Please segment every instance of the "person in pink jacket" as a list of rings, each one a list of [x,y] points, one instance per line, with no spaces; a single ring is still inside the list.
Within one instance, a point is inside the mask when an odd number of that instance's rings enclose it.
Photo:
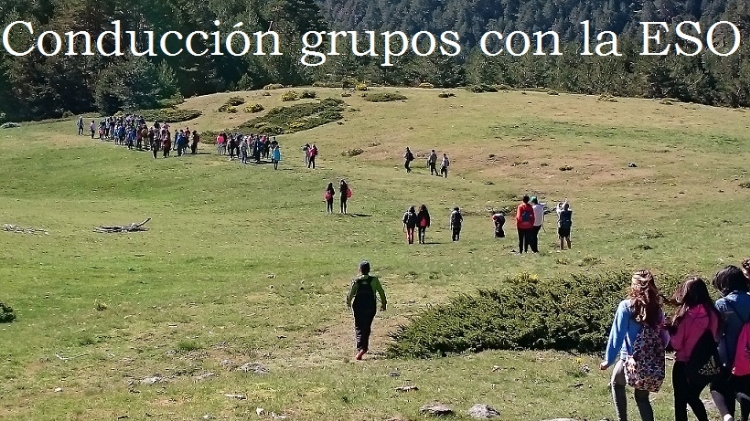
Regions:
[[[672,378],[674,393],[675,421],[688,421],[687,408],[689,404],[698,421],[709,421],[705,407],[700,397],[702,391],[708,386],[710,378],[691,372],[688,367],[692,354],[701,352],[697,355],[718,355],[719,326],[721,317],[716,309],[708,291],[706,283],[700,277],[690,277],[679,287],[670,301],[677,309],[671,322],[670,333],[670,345],[675,351],[675,363],[673,367]],[[720,362],[716,360],[716,368],[720,367]],[[710,335],[704,337],[708,331]]]

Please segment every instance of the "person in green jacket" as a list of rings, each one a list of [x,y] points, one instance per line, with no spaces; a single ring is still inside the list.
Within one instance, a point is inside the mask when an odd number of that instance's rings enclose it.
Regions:
[[[353,311],[355,326],[356,345],[358,352],[355,357],[356,360],[361,360],[368,351],[372,323],[377,311],[377,300],[376,295],[379,295],[381,303],[380,311],[385,311],[387,302],[385,293],[378,278],[370,275],[370,262],[364,261],[359,264],[359,271],[360,275],[352,281],[350,290],[347,296],[347,307]]]

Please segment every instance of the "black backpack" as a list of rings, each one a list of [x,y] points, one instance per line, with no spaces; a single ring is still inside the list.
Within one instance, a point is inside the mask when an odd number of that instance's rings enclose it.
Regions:
[[[462,222],[462,218],[460,213],[458,211],[454,211],[451,215],[451,222],[454,227],[460,227]]]
[[[686,376],[689,383],[694,383],[704,384],[709,383],[715,379],[721,372],[722,367],[718,351],[718,344],[714,339],[711,329],[707,329],[700,338],[696,344],[688,361],[686,367]]]
[[[403,222],[408,226],[415,226],[417,223],[417,216],[415,213],[407,212],[404,216],[404,220]]]
[[[362,307],[376,307],[376,300],[375,295],[372,288],[371,283],[374,278],[369,276],[365,276],[356,280],[358,287],[354,300],[356,306],[361,308]]]

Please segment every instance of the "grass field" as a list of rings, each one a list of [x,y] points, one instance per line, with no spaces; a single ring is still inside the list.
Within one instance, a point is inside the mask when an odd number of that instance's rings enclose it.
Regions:
[[[546,352],[490,352],[425,361],[390,360],[383,357],[390,330],[426,306],[500,282],[504,276],[524,271],[545,275],[646,267],[658,272],[711,274],[720,267],[747,257],[748,214],[747,163],[750,156],[750,122],[746,111],[633,99],[604,102],[595,97],[511,91],[479,94],[458,90],[455,98],[439,99],[437,90],[403,90],[405,102],[370,103],[355,95],[346,99],[345,121],[278,138],[284,157],[278,172],[269,165],[241,165],[216,155],[212,146],[202,145],[199,156],[153,160],[150,154],[75,135],[75,120],[25,124],[20,128],[0,131],[0,223],[48,229],[49,236],[0,232],[0,299],[16,309],[18,321],[0,326],[0,420],[140,420],[257,419],[256,407],[297,420],[354,420],[419,419],[418,407],[435,400],[451,405],[460,415],[477,402],[496,407],[504,420],[539,420],[560,417],[594,420],[614,416],[607,387],[608,375],[597,370],[599,357]],[[554,220],[540,236],[541,255],[514,256],[515,230],[503,241],[494,240],[488,209],[513,205],[527,191],[552,204],[568,196],[574,211],[573,250],[555,253]],[[365,362],[354,362],[353,325],[343,299],[360,260],[367,258],[383,282],[391,305],[375,319],[373,352]],[[189,99],[182,107],[205,111],[200,118],[180,125],[203,131],[233,127],[256,115],[216,112],[233,93]],[[427,235],[428,245],[406,245],[399,218],[408,206],[425,203],[435,224]],[[347,178],[353,191],[349,216],[326,215],[322,194],[327,182]],[[432,148],[451,157],[451,172],[448,179],[429,176],[423,160]],[[152,217],[147,233],[97,234],[93,226],[128,224]],[[462,207],[466,220],[460,243],[451,243],[447,217],[453,205]],[[671,387],[653,397],[658,419],[672,418]],[[320,151],[317,170],[304,169],[300,145],[316,142]],[[270,109],[281,104],[282,89],[265,98],[258,91],[239,94]],[[412,175],[403,171],[401,156],[408,145],[418,157]],[[246,363],[262,363],[268,374],[247,373],[234,369]],[[340,90],[316,89],[319,97],[339,96]],[[410,383],[420,390],[401,394],[393,389]],[[341,154],[357,147],[365,152],[352,158]],[[141,381],[156,375],[164,380],[151,385]],[[244,394],[243,401],[225,394]]]

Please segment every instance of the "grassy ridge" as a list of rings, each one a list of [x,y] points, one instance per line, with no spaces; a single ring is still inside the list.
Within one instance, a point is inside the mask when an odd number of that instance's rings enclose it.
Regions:
[[[431,91],[414,89],[406,102],[369,103],[356,96],[348,98],[341,122],[278,137],[284,155],[279,172],[266,165],[243,167],[211,154],[213,148],[202,144],[199,156],[153,160],[151,156],[75,135],[75,120],[27,124],[19,129],[0,130],[0,222],[50,230],[49,236],[0,232],[0,301],[13,307],[18,320],[0,326],[3,348],[0,352],[0,418],[12,420],[109,419],[126,414],[131,419],[198,419],[207,413],[224,420],[246,419],[258,406],[300,420],[337,419],[386,419],[399,413],[413,419],[420,405],[438,399],[463,410],[480,401],[494,405],[507,419],[538,420],[563,416],[592,419],[611,417],[606,375],[594,371],[599,357],[549,352],[489,352],[428,361],[387,360],[388,334],[424,309],[459,294],[500,287],[511,273],[530,272],[542,279],[558,279],[577,274],[647,267],[662,273],[711,273],[724,264],[743,259],[740,248],[750,224],[743,205],[747,198],[747,124],[744,112],[678,104],[668,107],[651,101],[622,99],[605,104],[592,97],[512,92],[474,94],[461,90],[447,102]],[[550,202],[570,197],[574,208],[573,251],[552,253],[555,242],[551,223],[541,237],[542,256],[512,256],[514,232],[504,241],[494,240],[488,210],[510,205],[527,190]],[[375,320],[372,361],[354,365],[351,319],[342,300],[362,258],[368,258],[385,285],[391,306]],[[216,111],[230,98],[239,95],[270,110],[283,104],[275,90],[270,98],[258,93],[235,93],[188,99],[183,108],[203,111],[189,126],[201,132],[236,126],[248,117]],[[399,220],[407,205],[427,203],[434,221],[424,247],[406,245]],[[322,196],[325,184],[345,177],[352,187],[351,216],[326,215]],[[448,153],[453,166],[449,178],[430,177],[423,161],[431,149]],[[118,235],[94,234],[93,226],[137,222],[152,216],[149,232]],[[448,225],[449,209],[461,205],[466,219],[462,241],[452,245]],[[299,145],[316,142],[320,150],[318,171],[306,171]],[[669,387],[655,398],[657,417],[671,416]],[[419,158],[408,176],[400,165],[404,147],[409,145]],[[270,369],[267,375],[246,374],[232,367],[256,361]],[[421,390],[405,396],[393,390],[411,379]],[[148,386],[139,381],[159,374],[166,382]],[[337,96],[338,90],[316,89],[319,97]],[[245,402],[223,396],[235,392],[247,395]],[[365,152],[351,157],[341,153],[358,148]],[[63,362],[54,356],[86,355]],[[214,377],[195,379],[210,371]]]

